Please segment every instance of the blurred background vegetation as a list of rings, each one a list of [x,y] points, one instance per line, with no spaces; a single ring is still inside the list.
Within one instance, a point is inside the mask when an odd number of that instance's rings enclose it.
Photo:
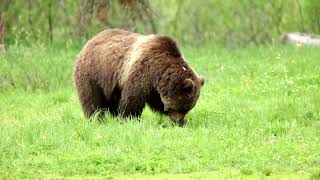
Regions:
[[[28,44],[35,43],[64,43],[69,41],[76,42],[83,42],[98,32],[108,28],[120,28],[145,34],[152,33],[157,33],[171,35],[184,45],[199,46],[205,44],[211,44],[232,47],[241,47],[251,45],[269,44],[278,43],[282,33],[296,31],[310,33],[320,33],[320,5],[319,0],[244,0],[240,1],[232,0],[138,0],[0,0],[0,44],[10,45],[20,43]]]

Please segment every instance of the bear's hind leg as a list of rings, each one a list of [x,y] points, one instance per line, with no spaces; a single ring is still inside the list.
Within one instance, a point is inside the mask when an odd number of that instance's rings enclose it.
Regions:
[[[102,93],[101,88],[96,85],[88,80],[81,79],[83,80],[81,81],[76,81],[76,85],[78,93],[78,94],[82,108],[86,117],[89,118],[97,111],[99,111],[99,116],[102,117],[103,117],[104,114],[101,108],[104,100],[104,97]]]

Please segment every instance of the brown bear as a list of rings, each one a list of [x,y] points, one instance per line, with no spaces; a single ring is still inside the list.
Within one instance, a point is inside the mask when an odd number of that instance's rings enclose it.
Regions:
[[[76,61],[74,68],[74,79],[78,94],[85,116],[90,117],[95,111],[100,110],[100,112],[107,111],[115,116],[130,117],[128,116],[138,117],[140,116],[146,104],[148,104],[152,110],[167,115],[175,122],[180,125],[185,125],[185,116],[195,105],[200,93],[200,88],[204,83],[204,79],[198,76],[196,72],[187,64],[174,40],[167,36],[153,35],[144,36],[139,34],[117,29],[110,29],[101,32],[91,39],[87,43],[81,51]]]

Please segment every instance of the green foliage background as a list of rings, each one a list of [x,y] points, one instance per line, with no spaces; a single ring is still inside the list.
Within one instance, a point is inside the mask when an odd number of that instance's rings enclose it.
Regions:
[[[245,0],[240,1],[230,0],[203,0],[199,1],[189,0],[174,0],[164,1],[158,0],[150,1],[144,1],[148,6],[151,18],[148,18],[143,14],[144,18],[136,18],[134,21],[129,7],[120,7],[117,1],[108,1],[113,10],[106,14],[109,18],[109,22],[102,22],[98,20],[96,10],[98,5],[101,0],[95,0],[90,25],[84,29],[78,24],[79,13],[85,1],[47,0],[18,1],[2,0],[0,3],[0,10],[5,18],[7,32],[6,30],[5,42],[11,44],[18,40],[33,43],[37,40],[44,42],[50,40],[49,33],[48,17],[51,16],[53,28],[53,41],[58,42],[72,40],[86,39],[100,31],[107,28],[119,28],[124,22],[127,24],[126,29],[143,33],[152,33],[152,29],[150,23],[150,19],[154,22],[155,28],[158,33],[172,35],[181,42],[189,45],[216,44],[231,47],[246,46],[250,44],[269,44],[278,42],[280,36],[283,32],[296,31],[311,33],[320,33],[320,4],[318,0]],[[79,32],[86,31],[85,36]],[[143,7],[139,7],[139,11],[143,11]]]

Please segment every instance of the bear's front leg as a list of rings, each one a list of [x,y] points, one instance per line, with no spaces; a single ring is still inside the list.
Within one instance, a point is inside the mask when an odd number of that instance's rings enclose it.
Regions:
[[[143,92],[139,89],[141,88],[132,88],[134,87],[128,88],[131,86],[128,86],[124,88],[121,94],[121,97],[118,110],[120,115],[121,114],[124,117],[132,117],[139,118],[141,115],[146,102]]]

